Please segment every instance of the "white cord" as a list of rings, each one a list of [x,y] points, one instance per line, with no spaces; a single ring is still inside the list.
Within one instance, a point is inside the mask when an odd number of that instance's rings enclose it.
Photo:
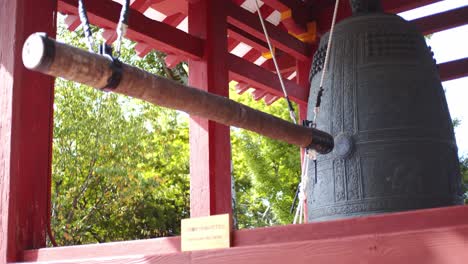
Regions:
[[[308,155],[305,151],[302,163],[301,183],[299,184],[298,204],[293,222],[293,224],[295,224],[299,223],[299,224],[303,223],[304,215],[305,211],[304,208],[304,204],[305,204],[307,199],[306,192],[307,185],[308,181],[308,163],[309,165]]]
[[[272,45],[263,19],[262,17],[258,0],[255,0],[256,8],[262,28],[264,32],[265,36],[272,58],[279,81],[285,97],[288,102],[289,107],[290,103],[286,88],[284,84],[282,76],[280,71]],[[297,124],[297,119],[295,113],[291,108],[289,111],[290,112],[290,116],[293,121],[294,124]]]
[[[329,53],[331,48],[332,42],[332,36],[333,36],[336,19],[339,4],[339,0],[336,0],[332,21],[329,35],[327,49],[326,51],[324,65],[321,77],[320,86],[320,87],[324,87],[323,86],[324,79],[328,65],[328,61]]]

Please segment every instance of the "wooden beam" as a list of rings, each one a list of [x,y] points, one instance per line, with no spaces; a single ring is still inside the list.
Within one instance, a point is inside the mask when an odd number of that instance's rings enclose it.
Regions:
[[[232,214],[231,197],[231,164],[230,131],[229,127],[195,116],[191,116],[190,125],[190,207],[191,217],[195,217],[227,213]],[[227,19],[226,0],[200,0],[189,4],[189,33],[205,39],[205,56],[200,60],[189,60],[189,84],[205,91],[227,97],[229,96],[228,83],[228,71],[226,62],[227,50]]]
[[[464,77],[468,77],[468,58],[464,58],[456,60],[443,63],[439,64],[438,63],[439,72],[441,81],[447,81]]]
[[[382,2],[382,6],[385,11],[385,12],[392,13],[398,13],[410,10],[421,7],[427,5],[442,1],[443,0],[383,0]]]
[[[311,15],[313,19],[317,24],[319,36],[329,31],[333,14],[334,6],[335,1],[323,0],[316,0],[311,4],[312,8]],[[385,12],[390,13],[398,13],[406,11],[441,1],[442,0],[382,0],[382,6]],[[351,14],[351,9],[348,1],[340,1],[340,4],[337,16],[337,22],[338,22],[350,16]]]
[[[313,20],[310,14],[311,8],[310,10],[310,5],[306,5],[303,1],[297,0],[263,0],[265,4],[270,6],[282,13],[290,11],[292,15],[294,21],[299,27],[306,28],[307,23]]]
[[[267,52],[269,51],[268,44],[264,41],[257,38],[232,25],[228,25],[228,33],[229,37],[230,37],[244,43],[261,52]]]
[[[234,55],[230,54],[227,59],[228,63],[230,78],[242,82],[248,83],[253,87],[262,89],[271,94],[278,96],[283,97],[283,93],[277,75],[268,70],[247,61]],[[304,89],[294,82],[286,79],[284,81],[290,99],[298,103],[307,104],[308,98],[308,90]]]
[[[268,21],[266,24],[267,30],[273,45],[274,46],[300,60],[306,60],[311,56],[310,47],[296,38],[286,32],[279,29]],[[231,2],[227,2],[228,16],[228,22],[236,27],[261,40],[265,40],[265,36],[257,15],[253,14]]]
[[[70,261],[70,263],[122,263],[131,261],[149,263],[291,263],[420,263],[439,264],[446,263],[461,264],[466,262],[468,255],[466,248],[468,244],[468,206],[458,206],[372,216],[300,225],[291,225],[235,231],[233,235],[233,249],[179,253],[180,241],[176,238],[169,238],[79,246],[33,250],[25,251],[24,261]]]
[[[276,59],[280,70],[281,74],[291,73],[296,70],[296,60],[292,57],[286,54],[277,55]],[[275,69],[274,63],[272,59],[268,59],[270,60],[265,61],[261,66],[273,72],[276,72],[276,67]],[[304,61],[305,64],[310,63],[310,59],[309,61]]]
[[[33,32],[46,32],[50,36],[55,36],[56,30],[56,12],[57,2],[53,0],[45,1],[13,0],[15,1],[0,1],[0,111],[0,264],[20,260],[23,250],[45,247],[47,225],[49,217],[51,156],[53,117],[54,78],[26,70],[22,63],[22,47],[26,38]]]
[[[413,20],[411,22],[416,25],[421,32],[426,35],[445,30],[463,25],[468,24],[468,6],[464,6],[459,8],[428,16]]]
[[[143,42],[158,50],[188,57],[188,58],[197,59],[203,57],[203,41],[199,38],[186,33],[167,24],[150,19],[139,12],[131,8],[129,16],[129,26],[126,37],[138,42]],[[88,1],[86,5],[90,22],[95,25],[105,28],[115,28],[120,15],[121,5],[110,0],[104,0],[100,1]],[[78,2],[77,0],[59,0],[58,8],[60,12],[76,15]]]

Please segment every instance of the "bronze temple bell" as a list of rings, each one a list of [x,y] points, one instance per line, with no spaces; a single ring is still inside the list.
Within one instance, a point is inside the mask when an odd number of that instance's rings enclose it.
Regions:
[[[350,1],[354,15],[336,25],[331,48],[321,107],[317,120],[317,128],[331,133],[335,139],[335,149],[329,155],[318,155],[317,182],[315,182],[314,167],[311,161],[309,174],[310,178],[307,188],[308,198],[308,217],[310,221],[318,221],[399,211],[428,208],[461,204],[463,200],[457,150],[452,124],[445,97],[435,62],[422,34],[417,31],[415,26],[396,15],[383,13],[378,0]],[[312,119],[328,40],[328,34],[322,37],[311,71],[311,84],[308,119]]]

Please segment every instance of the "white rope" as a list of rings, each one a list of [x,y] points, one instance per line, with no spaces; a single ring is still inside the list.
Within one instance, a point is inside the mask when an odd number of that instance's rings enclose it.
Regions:
[[[339,0],[336,0],[335,6],[330,29],[328,41],[323,68],[320,81],[319,89],[323,89],[323,85],[324,79],[326,74],[329,61],[329,55],[332,44],[333,36],[336,20],[339,3]],[[313,126],[316,127],[316,122],[320,109],[320,107],[315,107],[314,110]],[[315,156],[316,156],[316,153],[311,154]]]
[[[262,17],[258,0],[255,0],[257,14],[258,14],[261,25],[270,51],[277,75],[286,100],[288,101],[288,106],[290,107],[289,111],[291,119],[292,119],[294,124],[297,124],[297,119],[295,113],[293,109],[291,109],[291,103],[289,100],[288,94],[279,68],[273,48],[270,40],[269,35]]]
[[[324,79],[328,65],[328,59],[332,43],[332,38],[333,36],[336,19],[339,4],[339,0],[336,0],[333,16],[330,31],[328,41],[327,49],[326,51],[324,65],[321,77],[320,83],[320,87],[324,86],[323,85]]]
[[[304,211],[304,206],[307,200],[307,196],[306,191],[308,180],[308,163],[309,165],[308,155],[305,151],[302,163],[301,183],[299,184],[298,205],[296,209],[296,212],[294,217],[293,224],[295,224],[299,223],[299,224],[303,223],[304,216],[305,210]]]
[[[309,153],[305,152],[303,163],[306,163],[306,167],[305,171],[303,170],[301,178],[299,197],[299,203],[293,223],[296,224],[297,220],[297,217],[299,217],[299,223],[302,223],[303,216],[304,212],[304,208],[302,208],[306,202],[307,199],[306,194],[308,178],[308,165],[309,161],[305,157],[309,155],[312,160],[317,161],[317,154],[315,150],[313,150]],[[324,66],[322,72],[320,83],[320,89],[324,88],[323,87],[324,78],[326,74],[326,70],[328,66],[329,55],[332,43],[337,14],[339,4],[339,0],[336,0],[332,21],[329,35],[327,48],[325,56]],[[313,127],[316,127],[316,122],[319,111],[319,107],[315,107],[314,110]]]

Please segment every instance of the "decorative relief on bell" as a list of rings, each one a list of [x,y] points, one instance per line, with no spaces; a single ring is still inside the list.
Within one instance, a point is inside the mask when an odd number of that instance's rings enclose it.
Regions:
[[[308,185],[308,206],[309,220],[316,221],[381,213],[461,204],[461,185],[456,146],[451,121],[444,94],[433,59],[433,54],[426,44],[423,36],[409,23],[397,16],[378,13],[350,17],[337,24],[324,83],[324,93],[321,110],[317,120],[318,128],[331,133],[335,138],[335,149],[331,154],[318,156],[318,182]],[[312,118],[329,35],[323,35],[311,69],[311,85],[308,118]],[[366,9],[372,1],[354,1],[357,11]],[[312,167],[309,175],[315,176]]]

